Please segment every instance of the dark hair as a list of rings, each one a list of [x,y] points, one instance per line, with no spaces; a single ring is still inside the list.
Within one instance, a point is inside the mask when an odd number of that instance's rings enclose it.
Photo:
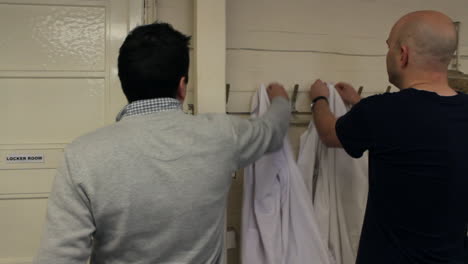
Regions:
[[[173,28],[170,24],[156,22],[152,24],[140,26],[130,32],[120,49],[118,60],[118,66],[119,76],[124,94],[129,102],[147,99],[168,97],[175,98],[177,94],[177,90],[181,78],[185,77],[188,82],[189,54],[189,47],[190,37],[183,34]]]

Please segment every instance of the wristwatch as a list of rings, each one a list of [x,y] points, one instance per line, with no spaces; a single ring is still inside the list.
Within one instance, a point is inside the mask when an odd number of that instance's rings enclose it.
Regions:
[[[328,98],[324,96],[319,96],[315,98],[312,101],[311,105],[311,109],[312,111],[314,106],[319,100],[323,100],[322,99],[328,102]]]

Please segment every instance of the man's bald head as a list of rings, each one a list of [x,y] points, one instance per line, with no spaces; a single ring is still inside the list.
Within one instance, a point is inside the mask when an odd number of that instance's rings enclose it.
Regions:
[[[406,15],[399,20],[395,25],[392,31],[389,41],[394,41],[397,46],[407,46],[412,52],[412,62],[424,69],[431,70],[446,70],[456,49],[457,43],[457,36],[455,27],[452,20],[444,14],[436,11],[417,11]]]

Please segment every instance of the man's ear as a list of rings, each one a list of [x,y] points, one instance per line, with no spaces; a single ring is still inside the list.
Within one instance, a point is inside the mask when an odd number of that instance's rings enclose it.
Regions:
[[[185,100],[186,96],[187,88],[187,84],[186,77],[184,76],[182,77],[181,77],[177,91],[177,99],[181,101],[182,103]]]
[[[401,46],[400,51],[400,61],[402,68],[406,68],[408,66],[409,62],[409,51],[408,46]]]

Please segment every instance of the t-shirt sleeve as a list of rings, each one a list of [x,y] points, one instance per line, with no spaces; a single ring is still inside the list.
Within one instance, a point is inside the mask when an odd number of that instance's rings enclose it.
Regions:
[[[372,133],[370,129],[369,119],[368,115],[370,114],[368,101],[365,99],[356,105],[346,114],[338,119],[336,125],[336,133],[340,142],[347,153],[354,158],[360,158],[365,151],[369,150],[372,144]]]

